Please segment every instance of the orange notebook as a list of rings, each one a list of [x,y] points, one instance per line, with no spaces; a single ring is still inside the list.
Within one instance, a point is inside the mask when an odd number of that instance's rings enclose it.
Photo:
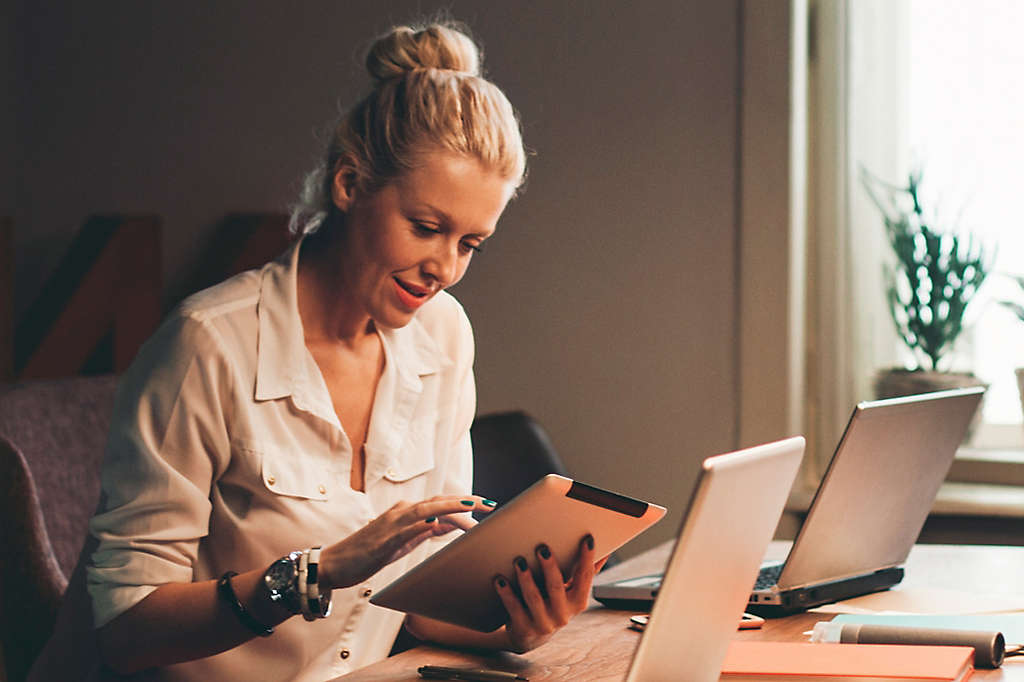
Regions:
[[[866,682],[916,680],[931,680],[957,682],[968,679],[973,671],[973,647],[899,645],[801,643],[789,642],[734,641],[730,645],[722,667],[721,680],[731,682],[773,682],[806,681],[820,682],[861,680]]]

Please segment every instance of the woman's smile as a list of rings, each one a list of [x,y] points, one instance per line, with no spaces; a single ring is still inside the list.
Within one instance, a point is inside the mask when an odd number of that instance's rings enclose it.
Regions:
[[[400,302],[411,311],[418,309],[421,305],[430,300],[433,289],[417,285],[402,279],[394,276],[395,290]]]

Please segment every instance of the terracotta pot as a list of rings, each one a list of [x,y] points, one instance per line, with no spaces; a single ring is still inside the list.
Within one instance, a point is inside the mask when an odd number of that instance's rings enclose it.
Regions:
[[[874,386],[875,394],[878,399],[904,396],[974,386],[989,386],[971,372],[944,372],[898,369],[879,370],[875,377]],[[972,418],[964,442],[969,442],[982,420],[982,409],[980,405]],[[1022,372],[1018,370],[1018,380],[1021,381]],[[1024,384],[1020,384],[1023,392]]]
[[[874,383],[875,395],[877,399],[905,396],[964,387],[979,386],[987,386],[987,384],[972,373],[966,372],[940,372],[917,370],[895,369],[879,370],[876,375]]]

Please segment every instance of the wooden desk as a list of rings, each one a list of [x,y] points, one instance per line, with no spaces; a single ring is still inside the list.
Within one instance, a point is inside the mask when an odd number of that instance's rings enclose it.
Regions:
[[[421,680],[415,670],[422,665],[476,666],[519,672],[534,682],[559,680],[618,681],[623,679],[640,634],[627,628],[629,612],[606,609],[594,602],[592,608],[581,614],[545,645],[522,656],[505,653],[476,654],[427,646],[421,646],[337,679],[346,682],[412,682]],[[931,545],[917,545],[908,560],[904,585],[959,590],[973,589],[986,594],[1021,595],[1024,591],[1024,547]],[[830,620],[832,615],[806,613],[769,621],[761,630],[736,631],[735,639],[778,641],[798,641],[807,639],[801,634],[820,620]],[[661,571],[672,547],[666,543],[601,573],[598,580],[603,582]],[[1002,668],[994,671],[977,670],[971,680],[1003,680],[1024,682],[1024,657],[1007,659]],[[782,558],[788,550],[789,542],[773,542],[769,550],[769,558]]]

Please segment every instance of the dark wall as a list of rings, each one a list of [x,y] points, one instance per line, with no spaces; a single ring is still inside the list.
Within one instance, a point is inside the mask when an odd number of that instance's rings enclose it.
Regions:
[[[3,160],[3,213],[14,215],[16,234],[16,310],[23,312],[85,216],[92,212],[154,212],[163,216],[166,295],[170,301],[187,291],[190,277],[218,219],[231,210],[282,210],[295,196],[300,178],[321,150],[316,134],[367,87],[360,60],[370,38],[393,24],[443,6],[471,25],[486,50],[485,68],[520,110],[527,143],[534,150],[526,192],[509,208],[498,233],[455,292],[469,310],[477,334],[480,411],[524,408],[545,423],[568,465],[582,479],[666,503],[675,513],[637,549],[672,533],[701,457],[728,449],[735,443],[736,238],[738,58],[737,2],[660,0],[526,1],[498,3],[417,1],[364,3],[330,1],[90,2],[16,0],[4,27],[11,33],[13,58],[0,74],[11,83],[0,126],[13,151]]]
[[[18,136],[17,125],[17,94],[16,83],[18,45],[15,40],[15,2],[0,3],[0,92],[4,93],[0,106],[0,215],[9,216],[14,209],[16,190],[15,153]]]

